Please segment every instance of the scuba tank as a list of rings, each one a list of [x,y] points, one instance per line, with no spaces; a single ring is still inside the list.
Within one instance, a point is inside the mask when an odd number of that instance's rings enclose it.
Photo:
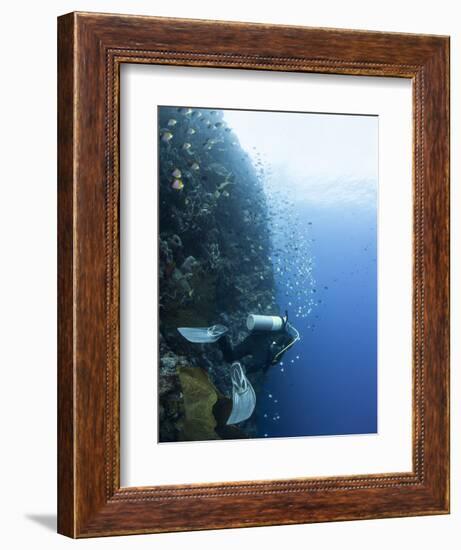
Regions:
[[[248,330],[253,331],[279,331],[284,327],[285,323],[284,319],[280,316],[259,315],[255,314],[249,314],[246,323]]]

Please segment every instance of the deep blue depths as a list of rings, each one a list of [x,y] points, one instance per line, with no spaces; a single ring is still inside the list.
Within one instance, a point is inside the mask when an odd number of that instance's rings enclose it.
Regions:
[[[301,320],[290,317],[301,334],[301,341],[285,354],[282,367],[278,365],[271,368],[266,378],[264,389],[258,397],[257,411],[258,433],[259,437],[277,437],[377,433],[377,256],[376,209],[363,207],[319,207],[297,206],[300,219],[305,221],[314,260],[313,274],[316,281],[314,285],[316,304],[309,316]],[[284,277],[276,274],[278,301],[282,310],[287,309],[293,314],[288,304],[292,297],[286,294]],[[293,249],[286,248],[286,255],[282,262],[293,263]],[[287,232],[287,238],[294,240],[302,237],[298,230],[293,233]]]

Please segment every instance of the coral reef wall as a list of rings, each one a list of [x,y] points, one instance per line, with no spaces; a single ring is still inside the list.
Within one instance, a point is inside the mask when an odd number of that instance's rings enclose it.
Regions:
[[[246,334],[245,321],[248,313],[277,314],[272,264],[268,259],[270,248],[268,225],[268,210],[262,184],[265,170],[241,148],[237,137],[227,125],[222,111],[181,107],[159,107],[159,386],[159,440],[164,442],[191,439],[203,439],[204,430],[198,427],[196,435],[189,424],[185,431],[185,403],[189,402],[188,385],[181,384],[180,373],[189,368],[203,368],[221,401],[231,397],[229,367],[216,344],[191,344],[178,334],[177,326],[204,327],[219,323],[227,326],[233,343],[238,343]],[[257,420],[254,415],[235,429],[220,429],[219,417],[215,430],[207,418],[207,439],[250,437],[256,434]],[[248,375],[257,393],[261,383],[261,374]]]

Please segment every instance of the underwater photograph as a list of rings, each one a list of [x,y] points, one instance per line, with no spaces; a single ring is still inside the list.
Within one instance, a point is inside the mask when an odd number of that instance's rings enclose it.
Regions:
[[[376,434],[378,430],[377,396],[377,256],[378,184],[378,116],[368,115],[225,109],[189,106],[159,106],[158,111],[158,337],[158,424],[159,442]]]

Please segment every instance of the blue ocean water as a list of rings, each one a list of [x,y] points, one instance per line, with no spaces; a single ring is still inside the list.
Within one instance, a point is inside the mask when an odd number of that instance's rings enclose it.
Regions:
[[[308,436],[377,433],[377,233],[376,204],[353,204],[345,206],[340,204],[311,205],[306,201],[290,205],[290,213],[281,220],[275,216],[273,261],[280,310],[288,310],[290,321],[300,332],[301,340],[285,354],[281,362],[269,370],[257,406],[258,437]]]

